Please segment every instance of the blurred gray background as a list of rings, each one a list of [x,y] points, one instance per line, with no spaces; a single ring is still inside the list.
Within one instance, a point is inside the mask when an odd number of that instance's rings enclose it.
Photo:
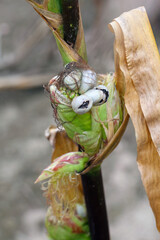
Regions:
[[[0,239],[7,240],[47,240],[46,231],[44,225],[44,219],[47,206],[39,185],[34,185],[35,180],[42,170],[50,163],[51,153],[52,149],[44,136],[44,131],[48,126],[54,122],[52,115],[52,110],[49,102],[49,98],[44,94],[42,84],[49,81],[51,76],[59,72],[62,67],[62,62],[60,57],[53,37],[50,31],[33,9],[25,0],[0,0],[0,134],[0,229]],[[155,221],[141,181],[136,162],[136,145],[133,126],[130,121],[122,140],[114,152],[106,159],[102,165],[107,205],[110,225],[111,240],[160,240],[160,235],[156,230]],[[103,73],[110,71],[114,71],[113,44],[114,39],[112,33],[108,30],[107,25],[113,18],[118,17],[121,13],[143,5],[146,7],[158,46],[160,42],[160,0],[155,0],[80,0],[88,53],[89,64],[98,72]]]

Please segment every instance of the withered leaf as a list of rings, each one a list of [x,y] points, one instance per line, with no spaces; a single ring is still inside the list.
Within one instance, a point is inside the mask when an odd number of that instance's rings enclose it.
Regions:
[[[39,4],[32,0],[27,0],[34,8],[40,15],[45,17],[46,18],[46,22],[48,22],[52,28],[57,30],[58,32],[58,28],[62,25],[62,18],[60,14],[52,12],[47,10],[47,8],[42,5]]]
[[[65,131],[62,131],[57,128],[53,127],[55,126],[51,126],[45,131],[45,135],[47,139],[48,139],[50,143],[53,148],[52,160],[50,161],[52,162],[57,158],[66,153],[71,152],[76,152],[78,151],[78,147],[67,135]]]
[[[155,216],[158,230],[160,231],[160,59],[159,54],[148,18],[144,6],[129,12],[124,13],[113,21],[110,25],[111,30],[113,30],[115,35],[115,61],[117,85],[121,91],[125,87],[124,97],[125,101],[125,105],[134,125],[137,144],[137,154],[138,152],[137,160],[143,183]]]

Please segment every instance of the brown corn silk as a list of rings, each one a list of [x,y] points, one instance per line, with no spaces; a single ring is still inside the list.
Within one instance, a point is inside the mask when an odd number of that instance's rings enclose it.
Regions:
[[[137,144],[137,161],[143,183],[156,219],[157,228],[160,232],[160,58],[152,30],[144,6],[125,13],[124,13],[113,21],[109,26],[115,35],[115,44],[114,48],[115,52],[115,62],[117,86],[122,94],[124,94],[125,105],[134,125]]]
[[[81,190],[80,184],[79,177],[74,174],[67,176],[63,176],[60,178],[56,178],[54,177],[49,180],[48,185],[47,192],[46,190],[45,195],[50,206],[51,206],[53,215],[55,220],[54,223],[61,222],[62,222],[66,219],[71,219],[76,213],[76,205],[79,204],[84,204],[84,200],[83,193]]]
[[[54,221],[53,223],[55,224],[59,221],[62,222],[74,216],[76,209],[76,204],[84,204],[84,200],[81,180],[80,176],[75,173],[70,174],[62,176],[58,176],[54,175],[48,182],[46,190],[45,187],[45,182],[44,184],[45,196],[50,206]],[[66,153],[71,152],[78,151],[78,147],[77,146],[67,135],[65,131],[61,131],[53,126],[51,126],[46,130],[45,135],[49,141],[53,148],[53,152],[51,162],[54,162],[54,158],[55,159]],[[42,188],[43,190],[43,186],[42,184]]]

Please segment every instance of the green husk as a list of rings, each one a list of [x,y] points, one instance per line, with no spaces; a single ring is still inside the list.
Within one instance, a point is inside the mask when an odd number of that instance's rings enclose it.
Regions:
[[[41,174],[38,178],[35,183],[39,182],[52,177],[55,177],[55,181],[56,181],[56,177],[59,177],[70,174],[71,173],[80,172],[85,168],[87,161],[88,163],[88,158],[86,154],[82,152],[70,152],[66,154],[65,154],[60,157],[56,158],[53,163],[51,163],[48,167],[43,170]]]
[[[47,213],[45,224],[47,229],[49,238],[53,240],[90,240],[89,228],[86,216],[84,217],[77,216],[73,216],[69,219],[65,219],[65,222],[62,222],[62,221],[57,224],[54,223],[52,210],[49,206]]]
[[[46,226],[49,236],[50,239],[57,240],[90,240],[90,237],[88,236],[84,233],[76,233],[78,234],[71,232],[71,231],[68,227],[64,226],[65,227],[60,226],[56,227],[58,226],[49,225],[49,224],[47,225],[46,223]]]

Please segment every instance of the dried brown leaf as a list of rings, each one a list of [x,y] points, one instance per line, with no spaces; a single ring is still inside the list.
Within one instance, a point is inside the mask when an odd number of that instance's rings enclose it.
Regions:
[[[57,128],[53,127],[55,126],[51,126],[45,131],[45,135],[46,137],[49,141],[54,150],[53,151],[52,158],[51,162],[52,162],[57,158],[64,154],[68,153],[69,152],[76,152],[78,151],[78,147],[67,135],[65,131],[61,131]]]
[[[57,30],[58,31],[57,29],[61,26],[62,22],[62,18],[60,14],[51,12],[44,8],[44,5],[43,7],[39,4],[32,0],[27,0],[40,15],[45,17],[46,21],[50,23],[50,25],[52,28]]]
[[[117,83],[119,83],[119,89],[123,91],[123,86],[125,86],[124,98],[126,107],[134,125],[137,143],[137,149],[138,155],[137,160],[143,183],[145,188],[153,211],[155,216],[158,230],[160,231],[160,59],[159,54],[148,18],[144,7],[139,8],[123,14],[118,18],[117,18],[110,24],[110,28],[114,31],[115,37],[115,60]]]

